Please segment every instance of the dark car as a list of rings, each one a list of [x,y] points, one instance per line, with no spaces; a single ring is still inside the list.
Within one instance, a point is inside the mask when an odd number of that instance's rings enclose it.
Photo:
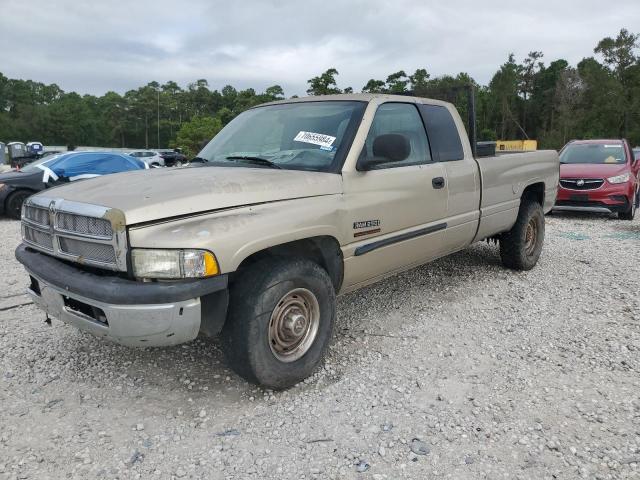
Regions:
[[[24,167],[23,169],[0,174],[0,213],[16,219],[20,218],[22,203],[29,196],[39,191],[68,182],[109,174],[148,168],[145,163],[131,156],[112,152],[72,152],[42,158]]]
[[[164,160],[166,166],[180,166],[188,161],[186,157],[181,151],[179,148],[173,150],[165,149],[156,150]]]

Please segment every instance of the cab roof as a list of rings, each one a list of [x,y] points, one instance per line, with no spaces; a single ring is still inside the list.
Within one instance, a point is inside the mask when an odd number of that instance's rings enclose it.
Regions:
[[[369,102],[380,99],[384,101],[406,102],[415,103],[424,103],[444,105],[451,105],[449,102],[421,97],[408,95],[398,95],[379,93],[355,93],[351,94],[341,94],[327,95],[309,96],[279,100],[258,105],[254,108],[269,105],[285,104],[289,103],[310,102],[339,101],[352,101]]]
[[[569,143],[576,144],[610,144],[615,143],[622,144],[624,140],[618,139],[585,139],[583,140],[573,140]]]

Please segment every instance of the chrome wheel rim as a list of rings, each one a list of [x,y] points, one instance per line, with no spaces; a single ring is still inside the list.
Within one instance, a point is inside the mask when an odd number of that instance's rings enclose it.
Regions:
[[[529,256],[533,255],[536,246],[537,238],[537,224],[534,218],[529,220],[526,228],[525,239],[525,250],[527,255]]]
[[[268,341],[272,352],[277,359],[286,363],[295,361],[304,356],[313,344],[317,335],[320,319],[320,310],[318,300],[312,292],[303,288],[297,288],[284,295],[276,305],[271,315],[269,324]]]

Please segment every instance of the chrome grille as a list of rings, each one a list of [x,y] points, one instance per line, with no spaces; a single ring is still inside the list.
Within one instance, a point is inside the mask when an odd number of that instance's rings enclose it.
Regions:
[[[112,245],[96,243],[89,241],[65,237],[58,237],[60,251],[64,253],[79,257],[84,260],[89,260],[102,263],[112,264],[116,264],[116,258],[115,251]]]
[[[38,246],[50,251],[53,251],[53,238],[51,234],[31,227],[27,225],[23,225],[22,228],[23,237],[24,241],[35,246]]]
[[[25,208],[24,214],[25,218],[35,223],[40,225],[47,226],[50,224],[49,209],[43,208],[27,205]]]
[[[105,207],[52,198],[37,195],[26,200],[22,222],[23,241],[31,247],[60,258],[112,270],[126,271],[127,267],[126,259],[127,251],[126,233],[124,229],[115,229],[112,225],[123,225],[125,220],[122,212]]]
[[[596,189],[603,185],[604,181],[603,179],[577,179],[561,179],[560,184],[565,188],[575,190],[587,190]]]
[[[79,215],[62,212],[56,213],[56,224],[57,230],[98,236],[106,238],[112,238],[113,233],[111,223],[107,220]]]

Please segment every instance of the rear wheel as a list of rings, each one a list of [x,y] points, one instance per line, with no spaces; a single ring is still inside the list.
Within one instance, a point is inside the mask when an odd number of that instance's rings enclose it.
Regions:
[[[638,194],[636,194],[631,202],[630,201],[631,204],[628,210],[624,212],[619,212],[618,214],[618,218],[624,220],[628,220],[630,221],[634,219],[637,207],[638,201]]]
[[[517,270],[529,270],[535,266],[541,254],[544,241],[545,228],[544,213],[542,207],[537,201],[525,198],[522,201],[516,222],[510,231],[502,234],[500,238],[500,254],[503,265],[509,268]]]
[[[6,215],[14,219],[21,219],[21,211],[23,202],[33,193],[25,190],[20,190],[10,194],[6,201]]]
[[[230,366],[237,373],[249,381],[269,388],[278,389],[288,388],[309,377],[322,361],[331,336],[335,317],[335,292],[331,281],[326,271],[315,263],[304,259],[288,259],[283,258],[261,261],[246,269],[232,284],[228,317],[222,332],[223,347]]]

